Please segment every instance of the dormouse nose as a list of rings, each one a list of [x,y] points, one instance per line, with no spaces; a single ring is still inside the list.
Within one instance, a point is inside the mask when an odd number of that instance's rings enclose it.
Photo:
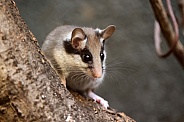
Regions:
[[[93,72],[93,77],[96,78],[100,78],[102,75],[102,69],[100,68],[96,68],[98,69],[94,69]]]

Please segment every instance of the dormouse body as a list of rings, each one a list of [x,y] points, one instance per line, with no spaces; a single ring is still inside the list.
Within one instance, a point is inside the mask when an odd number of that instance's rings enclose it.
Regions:
[[[111,25],[106,28],[102,30],[97,28],[97,29],[90,28],[86,27],[80,27],[67,25],[65,26],[60,26],[55,29],[47,36],[45,41],[42,46],[42,50],[45,55],[55,69],[59,75],[63,83],[70,89],[88,96],[100,103],[106,108],[109,106],[107,101],[92,92],[102,81],[104,77],[105,71],[105,64],[106,54],[104,46],[105,46],[105,41],[113,34],[115,30],[115,26]]]

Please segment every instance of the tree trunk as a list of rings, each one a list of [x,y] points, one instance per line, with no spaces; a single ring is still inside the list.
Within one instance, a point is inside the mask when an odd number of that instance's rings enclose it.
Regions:
[[[14,121],[40,121],[49,122],[53,121],[62,122],[66,121],[71,122],[80,122],[85,121],[98,122],[96,121],[103,122],[110,121],[135,122],[134,120],[128,117],[123,113],[117,112],[113,110],[103,110],[101,106],[92,101],[82,97],[76,93],[71,94],[61,83],[59,78],[55,72],[50,66],[48,62],[41,52],[40,48],[35,37],[33,35],[28,29],[27,26],[20,16],[19,12],[14,1],[10,0],[0,0],[0,120],[1,122],[5,121],[9,122]]]

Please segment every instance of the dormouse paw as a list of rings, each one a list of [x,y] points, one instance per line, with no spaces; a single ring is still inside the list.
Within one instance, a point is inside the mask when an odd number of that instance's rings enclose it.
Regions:
[[[91,91],[88,93],[88,96],[94,100],[98,103],[100,103],[103,107],[107,109],[109,106],[108,101],[105,100],[101,97],[97,95]]]
[[[96,99],[96,102],[100,103],[103,107],[107,109],[109,106],[108,101],[107,101],[102,98],[98,98],[100,99]]]

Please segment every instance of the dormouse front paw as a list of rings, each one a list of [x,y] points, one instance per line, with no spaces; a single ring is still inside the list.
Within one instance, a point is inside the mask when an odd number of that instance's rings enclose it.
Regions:
[[[103,107],[107,109],[109,106],[108,101],[105,100],[101,97],[95,94],[94,92],[90,91],[88,94],[88,96],[98,103],[100,103]]]

